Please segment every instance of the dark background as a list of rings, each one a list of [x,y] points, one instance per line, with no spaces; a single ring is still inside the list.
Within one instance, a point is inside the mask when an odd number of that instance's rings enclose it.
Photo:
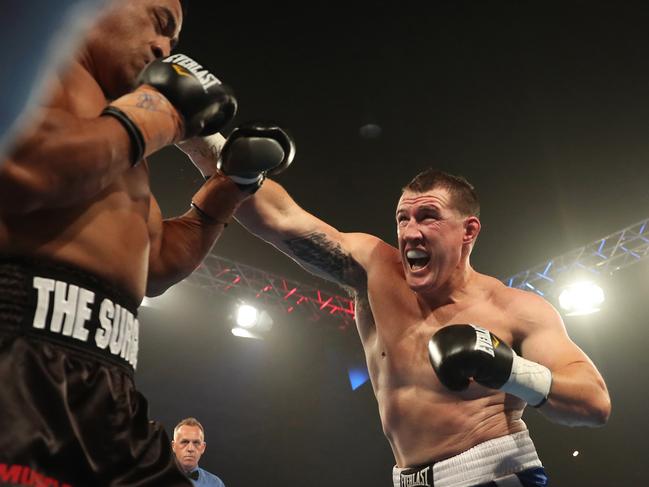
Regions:
[[[471,261],[478,271],[504,278],[649,217],[649,145],[647,135],[649,124],[649,10],[642,2],[346,2],[307,2],[289,9],[288,5],[191,1],[178,51],[195,57],[235,89],[241,107],[235,124],[254,119],[275,120],[292,132],[299,152],[291,169],[277,178],[302,206],[343,231],[364,231],[395,243],[394,209],[402,186],[418,172],[430,165],[465,176],[476,185],[481,198],[483,229]],[[171,429],[182,416],[197,416],[207,429],[208,449],[200,465],[220,475],[229,487],[258,485],[389,486],[393,457],[381,431],[376,404],[369,383],[352,392],[346,374],[347,366],[363,362],[355,331],[339,332],[336,321],[313,323],[298,316],[278,315],[272,335],[263,342],[238,339],[229,334],[230,299],[198,295],[177,299],[172,312],[146,308],[141,313],[143,328],[138,384],[151,401],[151,415]],[[645,261],[618,272],[604,282],[608,298],[600,314],[564,319],[571,337],[589,354],[607,380],[613,402],[613,416],[603,429],[571,428],[553,425],[534,410],[525,414],[537,446],[555,486],[613,487],[646,485],[649,426],[646,418],[649,350],[647,292],[649,267]],[[342,294],[339,290],[302,272],[296,265],[233,224],[214,248],[215,254]],[[198,172],[178,152],[170,148],[151,159],[153,188],[166,215],[183,213],[200,182]],[[370,122],[383,129],[378,138],[362,137],[359,129]],[[159,300],[174,300],[172,291]]]

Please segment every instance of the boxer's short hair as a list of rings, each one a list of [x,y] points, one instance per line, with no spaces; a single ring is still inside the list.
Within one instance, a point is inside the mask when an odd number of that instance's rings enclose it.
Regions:
[[[438,188],[444,188],[448,190],[451,195],[453,206],[464,216],[474,216],[479,217],[480,213],[480,205],[477,193],[473,185],[463,177],[454,175],[432,168],[428,168],[415,176],[406,186],[402,188],[402,192],[409,191],[419,193],[423,193]]]

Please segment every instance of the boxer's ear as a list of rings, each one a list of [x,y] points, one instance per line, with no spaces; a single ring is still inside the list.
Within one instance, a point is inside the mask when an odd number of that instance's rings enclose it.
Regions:
[[[464,224],[464,229],[463,244],[473,244],[475,241],[481,229],[481,225],[480,221],[476,216],[470,216],[465,219]]]

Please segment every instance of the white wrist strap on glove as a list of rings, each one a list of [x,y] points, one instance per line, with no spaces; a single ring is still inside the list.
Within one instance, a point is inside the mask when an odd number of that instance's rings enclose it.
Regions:
[[[509,380],[499,389],[509,394],[514,395],[522,399],[534,407],[538,407],[545,403],[549,394],[552,382],[552,373],[547,367],[519,356],[514,351],[512,369]]]
[[[236,183],[242,185],[251,185],[255,184],[260,183],[263,177],[263,175],[259,173],[256,177],[252,178],[248,178],[239,176],[231,175],[226,175]]]
[[[226,139],[219,132],[205,137],[196,137],[180,142],[176,144],[180,149],[188,155],[194,164],[199,170],[206,180],[216,172],[216,165],[221,153],[221,151]]]

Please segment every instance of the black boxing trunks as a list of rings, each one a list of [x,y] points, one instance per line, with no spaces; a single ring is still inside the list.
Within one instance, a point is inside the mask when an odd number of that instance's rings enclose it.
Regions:
[[[101,279],[67,265],[23,257],[0,257],[0,486],[87,487],[114,486],[192,486],[191,482],[178,470],[170,448],[170,441],[162,426],[147,419],[147,400],[135,388],[133,376],[137,361],[139,323],[137,319],[137,302]]]
[[[412,468],[393,468],[393,487],[544,487],[548,485],[548,480],[527,430],[481,443],[466,451],[450,458],[428,465]]]

